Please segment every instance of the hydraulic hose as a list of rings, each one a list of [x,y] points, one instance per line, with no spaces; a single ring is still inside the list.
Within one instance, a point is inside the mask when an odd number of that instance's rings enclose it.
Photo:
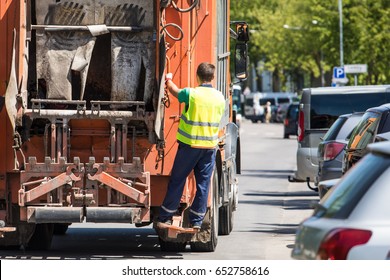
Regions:
[[[175,2],[173,1],[172,0],[172,5],[177,11],[182,12],[182,13],[191,11],[193,9],[199,4],[200,0],[193,0],[192,4],[187,9],[183,9],[179,8]]]
[[[176,41],[179,41],[183,39],[184,35],[182,28],[178,25],[173,23],[169,23],[165,25],[162,28],[161,32],[165,32],[170,38]],[[180,33],[179,37],[174,37],[170,34],[166,28],[168,27],[170,26],[174,27],[178,29]]]

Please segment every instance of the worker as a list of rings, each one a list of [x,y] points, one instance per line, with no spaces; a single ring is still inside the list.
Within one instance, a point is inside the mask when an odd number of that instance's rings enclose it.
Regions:
[[[218,141],[219,126],[225,107],[225,101],[221,92],[213,88],[211,83],[214,78],[215,65],[205,62],[199,65],[197,69],[197,81],[199,86],[195,88],[189,88],[179,89],[172,80],[172,73],[166,74],[166,86],[170,93],[177,98],[180,103],[185,103],[185,107],[180,119],[177,135],[178,149],[176,154],[166,195],[160,209],[158,226],[171,225],[173,215],[178,215],[178,209],[187,177],[193,169],[196,182],[196,194],[193,202],[189,210],[189,217],[190,227],[196,229],[200,229],[203,220],[206,213],[210,179],[214,168],[216,152]]]

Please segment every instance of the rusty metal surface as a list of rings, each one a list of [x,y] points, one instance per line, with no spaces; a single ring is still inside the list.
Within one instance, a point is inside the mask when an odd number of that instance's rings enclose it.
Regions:
[[[106,84],[102,83],[107,100],[119,101],[132,100],[144,101],[151,109],[153,104],[153,96],[156,89],[155,73],[156,61],[155,35],[153,31],[155,25],[154,14],[155,1],[135,0],[127,1],[123,0],[105,1],[100,0],[62,1],[48,0],[50,1],[37,1],[36,8],[37,25],[33,26],[37,35],[37,70],[37,79],[45,81],[44,90],[47,98],[52,99],[66,100],[90,98],[90,90],[100,83],[98,79],[111,74],[110,80]],[[100,57],[104,54],[103,63],[99,65],[94,65],[94,48],[98,49],[95,55]],[[102,40],[95,39],[110,31],[110,45],[105,44],[106,39]],[[122,108],[119,103],[112,108]],[[108,74],[102,75],[97,72],[103,72]],[[104,63],[108,59],[111,63]]]
[[[52,207],[48,206],[40,207],[29,206],[27,209],[27,222],[32,223],[74,223],[78,222],[79,223],[83,221],[83,207]]]
[[[14,29],[13,34],[13,46],[12,50],[11,69],[9,81],[5,94],[5,104],[7,111],[8,116],[10,120],[13,130],[14,131],[15,130],[17,113],[17,101],[18,87],[17,83],[16,72],[15,49],[16,32]]]
[[[66,184],[79,181],[82,179],[74,174],[73,170],[77,168],[75,165],[70,165],[66,168],[66,172],[60,174],[52,179],[47,178],[47,181],[40,182],[39,186],[35,187],[30,190],[26,191],[25,188],[27,185],[23,184],[21,189],[19,191],[19,206],[25,206],[25,204],[34,200],[39,197],[52,191]]]
[[[122,182],[116,178],[103,171],[101,165],[98,164],[93,167],[99,170],[93,175],[88,174],[88,180],[98,181],[109,187],[114,189],[127,196],[136,202],[149,207],[149,190],[145,190],[144,192],[139,191],[133,188],[129,185]]]

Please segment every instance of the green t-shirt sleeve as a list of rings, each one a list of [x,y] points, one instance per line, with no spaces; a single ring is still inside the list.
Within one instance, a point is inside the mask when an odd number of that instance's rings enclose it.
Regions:
[[[185,88],[180,91],[179,90],[178,97],[178,101],[181,103],[185,103],[188,107],[189,103],[189,100],[190,88]]]

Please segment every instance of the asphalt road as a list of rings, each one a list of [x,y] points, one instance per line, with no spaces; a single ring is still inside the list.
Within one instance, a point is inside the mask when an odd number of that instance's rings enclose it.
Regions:
[[[311,214],[310,204],[318,200],[318,194],[308,189],[304,183],[289,183],[287,177],[292,174],[296,167],[295,156],[297,144],[296,138],[283,139],[283,126],[279,124],[253,124],[248,121],[243,121],[241,125],[242,173],[239,177],[239,203],[238,210],[235,214],[233,232],[228,236],[219,236],[217,250],[212,253],[191,253],[189,246],[184,252],[176,253],[168,253],[160,251],[157,235],[151,227],[141,228],[136,228],[132,225],[114,224],[73,224],[64,236],[54,236],[51,251],[30,251],[12,250],[0,251],[0,259],[17,259],[92,260],[115,259],[119,260],[134,259],[152,259],[217,260],[289,260],[295,236],[295,232],[300,222]]]

